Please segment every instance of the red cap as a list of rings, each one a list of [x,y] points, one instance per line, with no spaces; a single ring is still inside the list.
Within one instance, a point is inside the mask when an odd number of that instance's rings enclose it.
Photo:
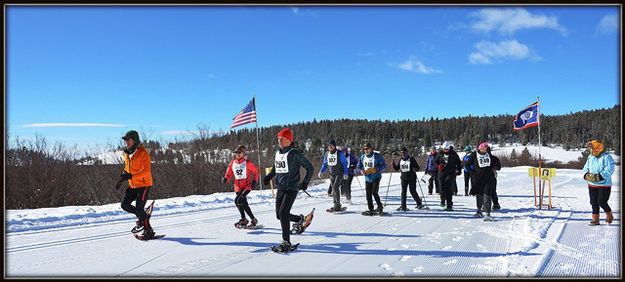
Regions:
[[[278,137],[282,137],[288,139],[289,141],[293,141],[293,135],[290,129],[288,128],[283,128],[277,135]]]

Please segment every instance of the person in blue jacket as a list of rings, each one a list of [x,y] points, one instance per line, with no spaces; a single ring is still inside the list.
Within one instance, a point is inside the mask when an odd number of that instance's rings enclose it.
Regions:
[[[365,186],[368,210],[362,213],[364,215],[383,215],[383,205],[380,199],[379,192],[379,187],[382,176],[381,173],[386,167],[385,161],[382,155],[373,151],[373,146],[368,142],[363,148],[365,153],[361,156],[358,164],[358,168],[365,177]],[[375,200],[378,208],[374,211],[373,201],[372,196]]]
[[[426,171],[425,171],[430,177],[428,181],[428,195],[432,195],[433,191],[433,187],[435,184],[435,190],[438,195],[440,191],[439,183],[437,175],[437,167],[435,163],[434,163],[437,153],[436,147],[432,146],[431,149],[430,154],[427,158],[426,163]]]
[[[348,169],[348,179],[344,180],[341,186],[341,192],[346,198],[348,204],[352,205],[351,198],[351,186],[353,178],[355,173],[355,169],[359,161],[357,156],[349,151],[351,150],[346,146],[342,146],[342,152],[346,157]]]
[[[473,185],[473,175],[474,167],[473,165],[468,163],[469,158],[473,150],[471,146],[467,145],[464,149],[465,154],[462,160],[463,169],[464,177],[464,182],[465,196],[469,196],[468,191],[469,193],[469,183],[471,183],[471,188]]]
[[[322,166],[318,175],[320,179],[325,171],[329,171],[333,195],[333,206],[327,210],[328,212],[341,211],[342,208],[340,200],[341,193],[340,192],[340,188],[344,180],[348,180],[348,166],[347,161],[343,152],[337,149],[335,140],[330,140],[328,144],[328,151],[324,154]]]
[[[592,205],[592,220],[590,223],[591,226],[599,225],[600,209],[601,207],[606,214],[606,223],[611,224],[613,220],[613,214],[608,202],[610,196],[612,183],[611,179],[615,168],[615,162],[611,155],[605,151],[603,144],[598,140],[592,140],[587,144],[590,154],[582,171],[584,174],[583,178],[587,181],[588,185],[591,207]]]

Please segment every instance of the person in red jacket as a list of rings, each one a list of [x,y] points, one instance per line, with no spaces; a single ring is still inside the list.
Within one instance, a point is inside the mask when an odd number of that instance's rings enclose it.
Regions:
[[[234,189],[236,194],[235,203],[240,213],[241,219],[234,226],[238,228],[253,227],[257,225],[258,220],[255,218],[247,201],[247,196],[256,186],[258,182],[258,170],[252,162],[246,158],[245,146],[239,145],[235,151],[235,157],[229,164],[227,170],[223,179],[222,178],[223,183],[227,183],[234,177]],[[251,223],[247,220],[245,214],[247,214],[251,219]],[[249,222],[251,224],[247,226]]]

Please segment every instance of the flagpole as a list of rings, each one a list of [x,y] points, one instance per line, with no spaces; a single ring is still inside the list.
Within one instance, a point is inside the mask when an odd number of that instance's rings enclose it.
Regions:
[[[258,117],[258,112],[256,106],[256,102],[255,97],[256,99],[255,93],[253,98],[254,102],[254,108],[256,112],[256,119],[255,123],[256,125],[257,145],[258,165],[259,176],[259,180],[261,195],[263,190],[262,175],[263,168],[261,164],[261,156],[259,138],[259,134],[258,121],[257,123]]]
[[[543,202],[544,188],[544,181],[540,178],[542,165],[542,155],[541,151],[542,147],[541,139],[540,120],[540,100],[538,95],[537,98],[537,108],[538,136],[538,144],[539,148],[538,164],[539,186],[539,209],[542,209]]]

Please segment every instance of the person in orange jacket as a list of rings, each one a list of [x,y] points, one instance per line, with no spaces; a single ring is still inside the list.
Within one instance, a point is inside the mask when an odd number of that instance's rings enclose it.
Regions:
[[[128,180],[128,187],[122,200],[121,204],[121,208],[125,211],[136,215],[138,219],[135,226],[131,232],[136,233],[143,231],[144,238],[148,239],[154,236],[154,232],[149,222],[149,218],[145,210],[145,205],[148,199],[149,190],[153,184],[152,180],[150,156],[145,148],[140,141],[138,131],[130,130],[122,137],[127,146],[124,150],[124,173],[120,176],[122,180]],[[132,201],[136,201],[136,206],[131,205]]]
[[[255,218],[247,201],[247,196],[256,186],[258,182],[258,170],[252,162],[246,158],[245,146],[240,145],[234,150],[235,157],[229,164],[225,175],[222,179],[223,183],[227,183],[234,177],[234,189],[236,194],[235,203],[240,213],[241,218],[238,222],[234,224],[236,228],[256,227],[258,220]],[[247,213],[251,219],[251,224],[247,226],[249,222],[244,215]]]

